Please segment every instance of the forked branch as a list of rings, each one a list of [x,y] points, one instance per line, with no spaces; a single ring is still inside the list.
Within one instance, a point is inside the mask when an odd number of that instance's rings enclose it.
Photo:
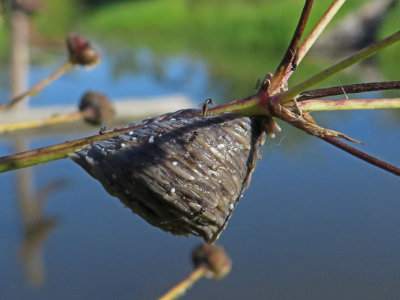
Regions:
[[[319,73],[291,88],[287,91],[275,96],[271,101],[273,103],[279,103],[283,104],[289,101],[314,85],[349,67],[354,64],[373,55],[379,51],[399,41],[400,39],[400,30],[390,36],[371,45],[356,53],[336,64]]]
[[[334,0],[330,7],[328,9],[315,26],[305,40],[298,49],[295,61],[294,63],[297,65],[299,64],[318,38],[335,15],[346,0]]]

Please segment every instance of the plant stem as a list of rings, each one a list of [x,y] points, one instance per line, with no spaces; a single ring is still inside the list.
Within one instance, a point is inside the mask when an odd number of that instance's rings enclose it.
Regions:
[[[295,69],[296,65],[292,65],[295,58],[297,49],[299,43],[307,23],[311,10],[314,0],[306,0],[305,4],[303,8],[301,16],[291,41],[282,60],[274,74],[271,80],[271,84],[269,89],[270,93],[274,93],[282,84],[286,82]]]
[[[14,123],[4,124],[0,124],[0,133],[10,132],[20,130],[37,128],[52,125],[71,122],[83,119],[83,114],[80,112],[71,112],[73,113],[55,115],[50,117],[39,120],[30,121]]]
[[[267,93],[261,90],[256,94],[243,99],[237,100],[232,102],[219,105],[208,109],[207,112],[210,114],[219,114],[229,112],[238,114],[243,115],[270,115],[268,109],[266,105],[262,105],[261,102],[263,100],[267,97]]]
[[[170,300],[179,298],[182,294],[186,292],[193,284],[204,276],[206,272],[206,268],[200,266],[194,270],[188,277],[179,283],[171,289],[165,294],[161,297],[160,296],[159,300]]]
[[[386,82],[376,82],[356,84],[347,85],[339,86],[324,88],[313,90],[309,90],[302,93],[300,95],[296,100],[300,102],[308,99],[312,99],[330,96],[338,95],[342,95],[347,93],[351,94],[352,93],[359,93],[375,91],[389,90],[400,89],[400,81],[388,81]]]
[[[341,149],[348,153],[361,159],[371,164],[387,171],[395,175],[400,176],[400,168],[397,167],[372,156],[353,147],[347,144],[332,137],[331,137],[325,136],[327,137],[318,137],[325,141],[335,146],[336,147]]]
[[[66,72],[73,67],[73,64],[68,61],[64,64],[57,70],[49,76],[44,79],[35,85],[27,91],[14,97],[8,102],[0,106],[0,111],[3,111],[11,108],[20,101],[24,99],[25,97],[36,94],[46,86]]]
[[[297,52],[295,63],[297,65],[299,64],[318,38],[335,15],[346,0],[335,0],[328,9],[312,30],[305,40],[300,46]]]
[[[65,158],[71,153],[79,149],[96,141],[104,140],[131,130],[135,130],[141,126],[132,126],[119,129],[116,129],[110,132],[61,143],[45,147],[27,151],[7,156],[0,157],[0,173],[31,166],[43,163]]]
[[[280,94],[276,96],[271,99],[271,104],[278,103],[284,104],[301,93],[308,89],[312,86],[324,80],[358,62],[371,56],[377,52],[399,41],[400,39],[400,30],[390,36],[371,45],[358,52],[325,70],[304,81],[292,88],[287,91]]]
[[[14,170],[56,160],[66,158],[70,152],[71,153],[79,149],[96,141],[104,140],[132,130],[135,130],[145,125],[141,124],[142,125],[133,125],[114,130],[109,132],[62,143],[58,144],[2,157],[0,157],[0,173]],[[259,105],[261,93],[255,95],[226,104],[225,104],[208,109],[207,114],[220,114],[226,112],[230,112],[245,115],[245,114],[254,115],[268,114],[267,110]],[[195,110],[193,111],[189,111],[186,115],[182,115],[182,117],[202,116],[202,110]],[[161,120],[168,119],[170,115],[166,114],[159,119]]]
[[[376,109],[387,109],[400,108],[400,98],[395,98],[393,99],[354,99],[350,100],[346,99],[336,100],[307,100],[298,102],[298,106],[304,111],[326,111],[349,110]]]

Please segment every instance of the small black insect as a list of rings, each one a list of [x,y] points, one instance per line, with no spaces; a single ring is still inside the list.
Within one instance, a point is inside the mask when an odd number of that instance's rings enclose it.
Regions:
[[[209,99],[206,99],[202,105],[203,114],[203,118],[205,116],[209,107],[213,102],[212,99],[208,98]]]
[[[101,135],[107,132],[107,128],[106,121],[103,121],[100,128],[99,133]]]

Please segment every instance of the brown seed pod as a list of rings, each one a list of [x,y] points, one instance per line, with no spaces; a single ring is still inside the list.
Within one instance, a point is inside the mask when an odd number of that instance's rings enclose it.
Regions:
[[[135,123],[144,127],[103,141],[99,141],[72,154],[71,158],[101,183],[110,194],[116,197],[151,224],[175,235],[186,235],[191,234],[203,237],[206,242],[214,242],[225,227],[237,203],[250,182],[252,172],[260,155],[260,147],[265,139],[265,124],[268,117],[246,117],[230,113],[220,115],[198,116],[187,117],[193,110],[184,110]]]
[[[79,35],[75,33],[71,33],[66,39],[67,47],[69,54],[69,60],[72,64],[76,64],[84,66],[90,66],[98,64],[100,62],[101,58],[99,54],[91,45],[86,39]]]
[[[89,123],[94,125],[98,125],[105,121],[112,121],[115,115],[115,111],[111,102],[109,98],[105,94],[93,91],[88,91],[83,95],[79,104],[79,111],[83,112],[85,121]]]
[[[231,261],[229,257],[223,248],[219,246],[207,244],[203,244],[198,246],[193,250],[192,255],[192,259],[193,263],[196,268],[202,267],[207,270],[205,276],[212,279],[221,279],[229,273],[231,269]]]

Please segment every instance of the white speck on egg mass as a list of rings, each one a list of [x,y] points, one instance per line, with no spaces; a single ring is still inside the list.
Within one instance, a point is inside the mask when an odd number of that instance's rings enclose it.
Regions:
[[[220,151],[222,149],[226,146],[223,144],[218,144],[217,147]]]
[[[231,210],[235,209],[234,208],[234,204],[231,203],[229,207],[230,207]]]
[[[149,140],[148,141],[149,143],[153,143],[154,141],[154,136],[150,136]]]
[[[135,142],[137,141],[137,138],[136,137],[132,137],[132,139],[131,140]]]
[[[177,166],[178,164],[178,162],[174,161],[172,163],[173,166]]]
[[[128,135],[129,133],[129,135],[133,135],[133,131],[129,131]]]
[[[171,188],[170,192],[171,190],[171,193],[175,193],[176,189],[175,188]]]
[[[126,145],[125,143],[121,143],[121,147],[123,148],[127,146]]]

